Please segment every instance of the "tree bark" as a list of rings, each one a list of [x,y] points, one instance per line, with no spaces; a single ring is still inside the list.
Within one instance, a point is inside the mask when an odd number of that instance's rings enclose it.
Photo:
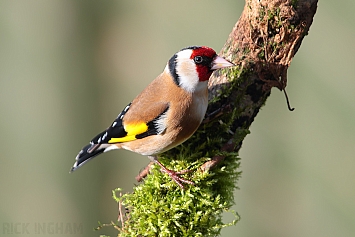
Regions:
[[[257,0],[246,0],[246,4],[240,18],[234,27],[220,53],[220,55],[234,62],[239,68],[238,74],[236,75],[229,71],[218,71],[213,74],[210,80],[209,87],[209,93],[210,99],[218,97],[225,92],[225,88],[231,88],[237,79],[237,88],[231,91],[229,96],[218,102],[210,104],[207,114],[211,113],[218,108],[229,106],[235,108],[240,112],[238,117],[235,121],[232,130],[245,129],[249,128],[260,109],[265,103],[271,92],[271,87],[276,87],[281,90],[285,90],[287,83],[287,70],[294,56],[301,45],[303,39],[307,35],[317,8],[317,0],[269,0],[265,1]],[[223,147],[227,151],[239,151],[242,141],[234,146]],[[222,157],[215,157],[215,159],[205,164],[202,169],[215,165],[216,160],[220,161]],[[285,92],[287,104],[288,100],[286,92]]]

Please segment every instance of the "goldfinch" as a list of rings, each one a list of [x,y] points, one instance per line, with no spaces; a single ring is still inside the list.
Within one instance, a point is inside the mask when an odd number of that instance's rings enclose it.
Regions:
[[[93,138],[90,143],[82,149],[76,157],[76,161],[71,169],[71,173],[97,155],[111,150],[120,149],[126,149],[147,156],[152,161],[160,166],[162,171],[166,173],[183,189],[182,183],[194,184],[193,183],[178,176],[186,171],[176,172],[168,169],[158,161],[157,155],[166,151],[182,143],[192,136],[201,123],[205,115],[208,104],[208,92],[207,83],[213,71],[217,69],[235,66],[232,63],[217,55],[213,49],[203,46],[193,46],[184,48],[172,56],[168,62],[163,72],[144,89],[132,102],[128,104],[109,127],[104,131]]]

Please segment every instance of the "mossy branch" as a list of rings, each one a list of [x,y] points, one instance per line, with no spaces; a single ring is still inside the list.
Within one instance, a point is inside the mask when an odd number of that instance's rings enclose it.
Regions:
[[[211,77],[209,86],[210,94],[210,101],[206,119],[195,134],[184,144],[167,152],[160,156],[160,160],[167,168],[175,170],[183,170],[188,169],[194,171],[183,175],[197,184],[195,186],[187,185],[183,191],[166,175],[161,173],[158,166],[152,165],[150,173],[139,186],[135,187],[133,192],[125,194],[121,197],[114,197],[118,202],[124,204],[128,211],[125,215],[124,222],[120,227],[116,226],[120,231],[119,236],[218,236],[222,227],[235,224],[239,220],[238,214],[232,223],[225,224],[222,220],[222,213],[229,210],[234,203],[233,192],[237,185],[237,181],[240,175],[238,152],[245,137],[249,132],[249,127],[270,94],[271,88],[276,87],[284,91],[287,81],[287,70],[305,35],[307,35],[317,8],[317,0],[270,0],[266,1],[246,0],[244,11],[232,31],[220,54],[235,63],[237,67],[218,71]]]

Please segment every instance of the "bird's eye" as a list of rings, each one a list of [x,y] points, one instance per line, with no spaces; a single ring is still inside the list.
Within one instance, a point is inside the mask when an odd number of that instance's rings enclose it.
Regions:
[[[201,64],[203,61],[203,57],[201,56],[195,56],[194,58],[194,62],[197,64]]]

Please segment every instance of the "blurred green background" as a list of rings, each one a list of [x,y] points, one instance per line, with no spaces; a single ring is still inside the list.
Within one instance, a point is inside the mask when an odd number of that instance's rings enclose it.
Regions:
[[[109,125],[125,105],[162,71],[167,60],[178,50],[188,45],[207,45],[219,52],[243,9],[244,1],[138,1],[0,0],[0,145],[1,153],[0,176],[0,236],[97,236],[104,234],[114,236],[118,233],[111,227],[95,232],[97,221],[107,223],[117,218],[117,206],[111,197],[111,190],[119,186],[129,193],[135,183],[135,176],[148,162],[147,158],[123,150],[102,155],[72,174],[68,173],[78,152],[90,139]],[[309,34],[305,39],[289,70],[287,89],[294,112],[288,112],[283,93],[275,89],[253,124],[241,150],[243,175],[239,183],[240,189],[235,192],[236,209],[242,218],[236,226],[225,228],[221,236],[295,237],[300,236],[354,236],[355,230],[355,56],[354,0],[341,1],[322,0]],[[232,217],[226,215],[226,222]]]

